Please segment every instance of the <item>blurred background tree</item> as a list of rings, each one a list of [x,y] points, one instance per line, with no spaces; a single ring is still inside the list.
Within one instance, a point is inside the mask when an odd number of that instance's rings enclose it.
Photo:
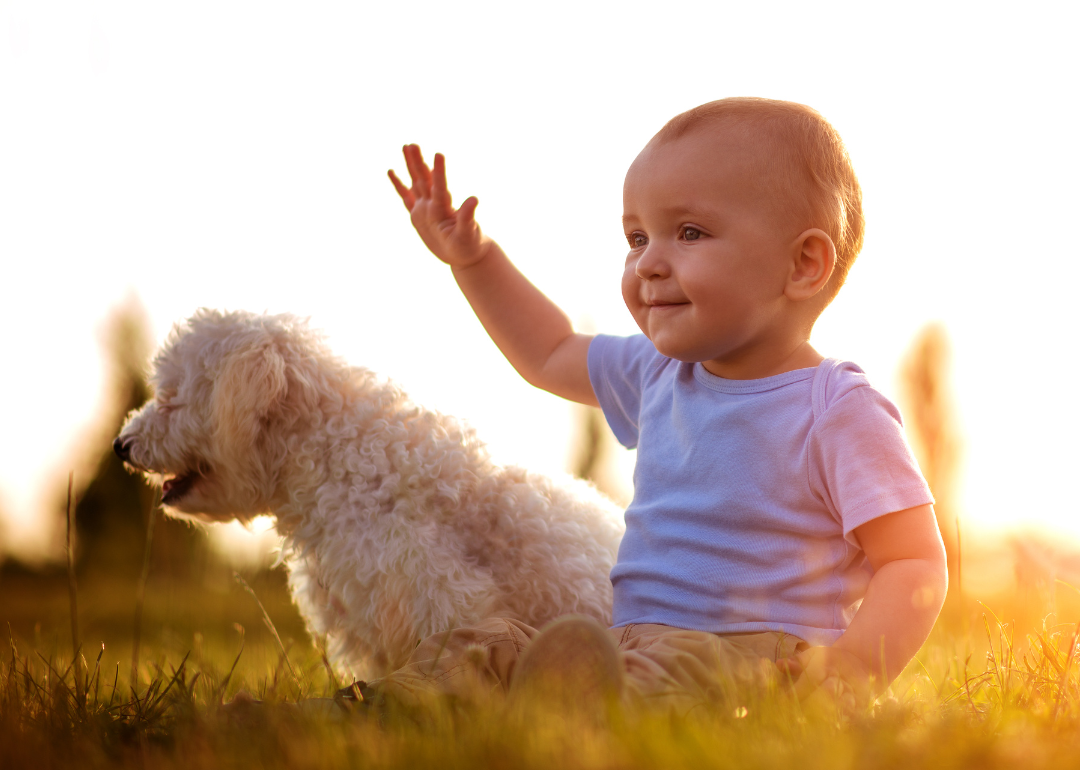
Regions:
[[[593,482],[599,487],[598,480],[604,459],[605,450],[603,417],[600,410],[592,408],[582,408],[578,419],[579,435],[575,443],[574,454],[571,464],[571,471],[574,476]]]
[[[935,497],[935,510],[947,553],[950,581],[950,595],[959,600],[957,581],[960,576],[959,564],[961,535],[957,499],[957,489],[961,450],[961,441],[952,392],[951,373],[951,350],[947,334],[941,324],[932,324],[922,329],[915,338],[901,365],[900,382],[906,429],[924,475]]]
[[[608,497],[625,508],[632,497],[632,489],[627,489],[627,481],[620,478],[617,453],[623,451],[600,410],[593,407],[575,406],[577,429],[573,442],[569,469],[574,476],[589,481]]]
[[[8,517],[2,502],[0,499],[0,562],[4,558],[6,549],[10,541],[10,536],[7,523]]]

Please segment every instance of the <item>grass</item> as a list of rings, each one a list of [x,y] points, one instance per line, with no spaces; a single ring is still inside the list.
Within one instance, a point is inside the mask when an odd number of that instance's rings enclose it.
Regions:
[[[403,716],[327,718],[288,706],[241,716],[220,707],[243,689],[269,702],[285,704],[330,695],[342,684],[304,631],[279,570],[250,575],[243,587],[219,571],[194,584],[152,578],[147,585],[139,667],[133,681],[130,673],[135,586],[100,577],[81,580],[78,593],[83,647],[72,656],[67,575],[0,577],[0,626],[9,636],[0,667],[0,768],[103,767],[444,768],[511,767],[518,768],[775,767],[841,768],[1062,767],[1080,765],[1080,595],[1068,587],[1003,591],[982,606],[969,597],[964,613],[954,604],[921,653],[870,712],[846,719],[837,714],[807,714],[782,693],[768,693],[677,719],[664,714],[615,714],[605,727],[567,721],[538,707],[512,714],[499,700],[471,710],[448,704],[419,724]]]

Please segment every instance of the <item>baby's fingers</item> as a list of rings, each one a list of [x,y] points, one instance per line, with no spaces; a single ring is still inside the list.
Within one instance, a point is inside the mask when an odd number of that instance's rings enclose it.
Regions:
[[[856,715],[859,711],[853,695],[836,686],[831,682],[827,682],[815,689],[807,696],[800,699],[802,711],[806,716],[816,720],[822,720],[831,722],[846,719]]]
[[[407,210],[411,212],[415,202],[415,197],[410,189],[403,184],[392,169],[388,171],[388,175],[397,192],[401,198]]]
[[[419,146],[414,144],[404,146],[403,151],[412,182],[413,193],[418,197],[425,197],[431,194],[431,172],[423,159]]]
[[[431,195],[437,210],[441,211],[446,217],[453,214],[452,199],[448,189],[446,179],[445,158],[441,153],[437,153],[434,158],[431,180]]]
[[[818,686],[811,678],[804,673],[795,678],[792,684],[792,692],[799,701],[804,701],[816,691]]]
[[[791,657],[776,660],[775,664],[778,670],[792,679],[795,679],[803,673],[804,668],[801,662],[797,658]]]
[[[478,200],[475,196],[471,196],[463,202],[456,214],[457,224],[460,227],[465,226],[470,227],[474,222],[474,217],[475,211],[478,205]]]

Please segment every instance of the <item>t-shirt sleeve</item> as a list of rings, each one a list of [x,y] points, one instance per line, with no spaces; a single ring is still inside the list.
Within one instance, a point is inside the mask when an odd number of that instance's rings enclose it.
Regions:
[[[649,370],[661,357],[647,337],[640,335],[621,337],[606,335],[596,335],[590,344],[588,355],[588,365],[590,380],[595,394],[606,419],[616,437],[622,445],[631,449],[637,447],[643,384]]]
[[[830,404],[816,422],[811,434],[808,471],[811,488],[823,501],[842,526],[845,538],[854,545],[859,546],[851,532],[858,526],[883,515],[935,502],[904,435],[900,414],[894,404],[868,384],[849,390]]]

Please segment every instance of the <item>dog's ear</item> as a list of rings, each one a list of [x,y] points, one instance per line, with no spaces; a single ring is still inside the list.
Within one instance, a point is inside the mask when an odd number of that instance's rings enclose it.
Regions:
[[[252,485],[264,489],[265,479],[257,445],[266,421],[277,405],[283,401],[287,392],[286,361],[271,341],[264,344],[234,352],[224,361],[222,370],[215,377],[211,408],[214,424],[214,431],[219,449],[219,460],[229,465]]]
[[[287,392],[280,405],[279,417],[285,425],[293,426],[310,422],[313,413],[318,412],[323,394],[330,390],[315,358],[311,356],[305,357],[294,356],[286,362],[284,369],[287,386]]]

